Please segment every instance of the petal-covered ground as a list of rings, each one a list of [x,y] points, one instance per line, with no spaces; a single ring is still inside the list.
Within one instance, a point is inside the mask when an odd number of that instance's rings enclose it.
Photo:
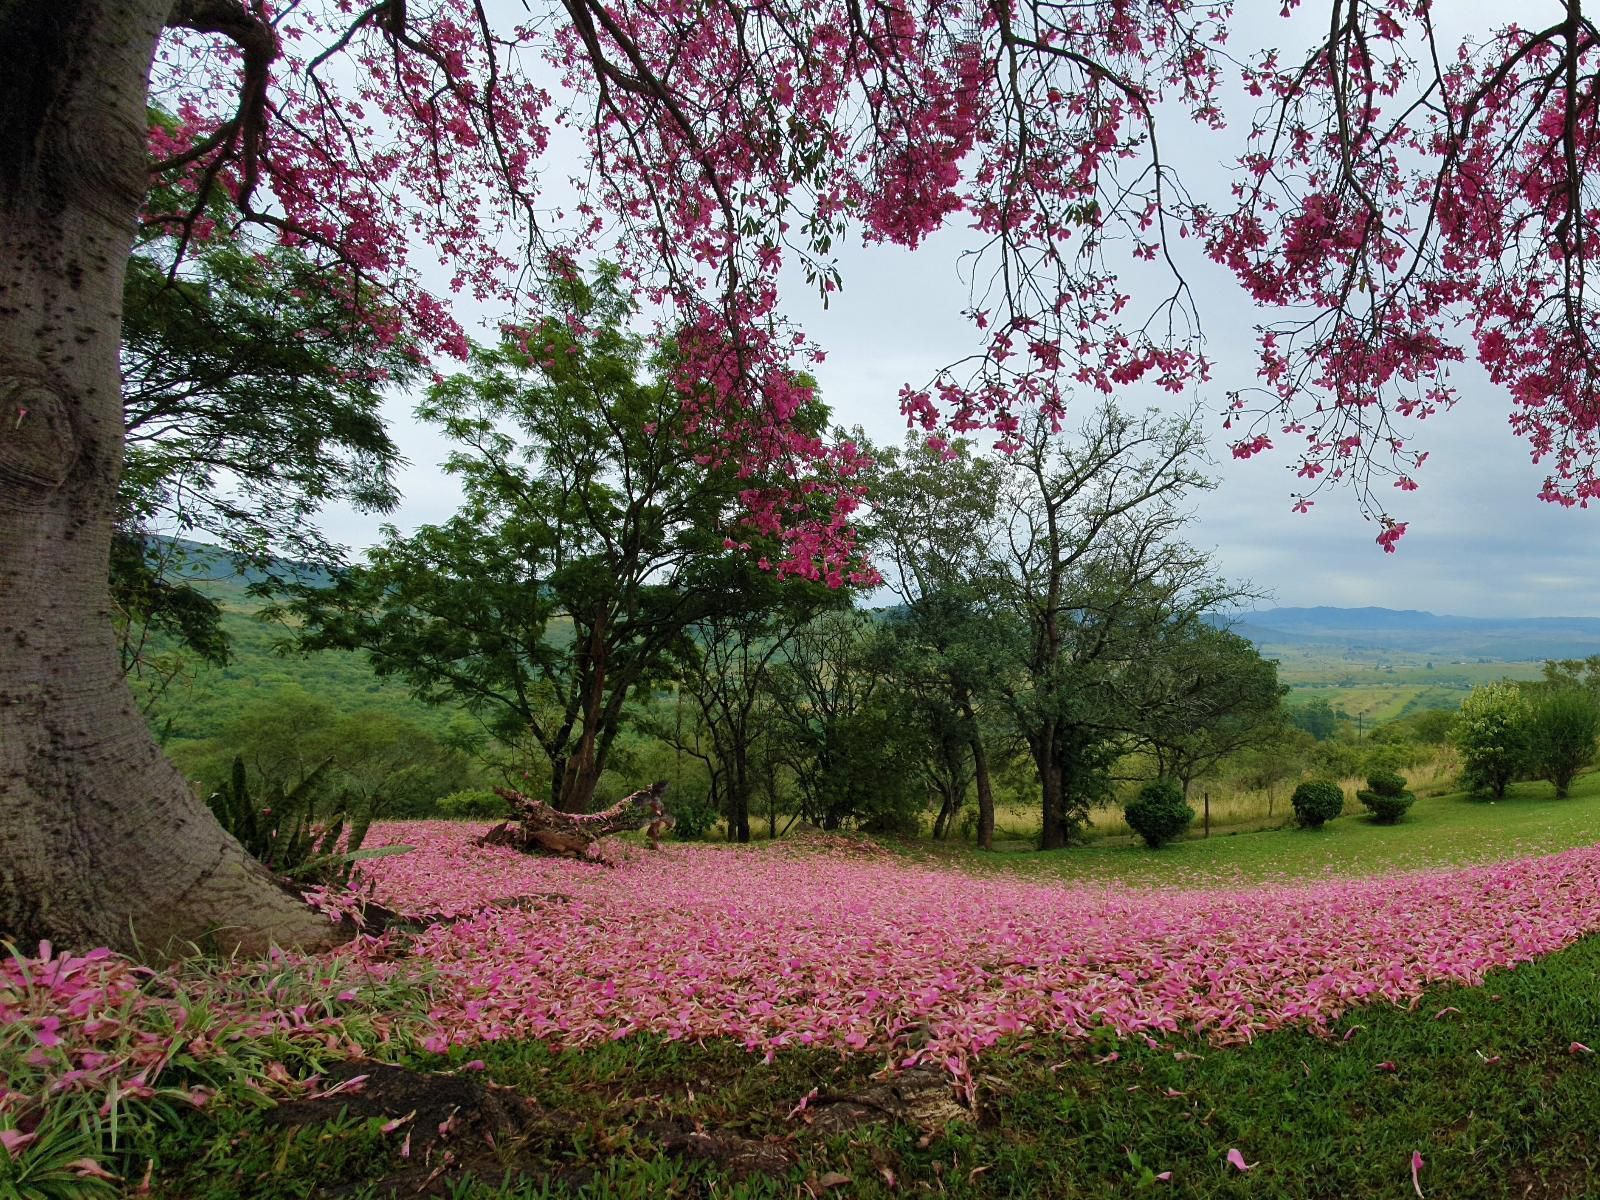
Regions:
[[[404,914],[451,917],[416,934],[363,938],[321,959],[290,955],[154,974],[103,951],[63,958],[50,952],[0,959],[0,1138],[13,1153],[57,1094],[103,1097],[101,1111],[154,1092],[200,1104],[225,1076],[267,1089],[296,1087],[273,1058],[288,1041],[332,1057],[420,1040],[433,1049],[491,1039],[540,1038],[568,1046],[648,1031],[679,1039],[730,1037],[763,1054],[791,1044],[819,1045],[906,1062],[934,1061],[970,1081],[972,1059],[1005,1035],[1047,1030],[1080,1035],[1104,1026],[1153,1037],[1187,1024],[1234,1042],[1291,1022],[1323,1026],[1354,1005],[1375,1000],[1406,1003],[1437,982],[1479,982],[1486,971],[1550,953],[1600,928],[1600,846],[1485,866],[1377,878],[1233,888],[1157,890],[1028,882],[927,867],[850,843],[744,849],[679,845],[617,853],[606,863],[536,858],[472,844],[481,828],[444,821],[375,827],[369,843],[406,842],[413,852],[366,862],[364,892]]]
[[[1109,1024],[1121,1032],[1154,1034],[1193,1024],[1226,1042],[1296,1021],[1324,1025],[1358,1002],[1407,1002],[1432,983],[1480,981],[1484,973],[1553,951],[1600,927],[1600,847],[1487,866],[1384,878],[1221,890],[1145,890],[1021,882],[916,866],[896,857],[845,848],[798,851],[671,846],[657,852],[631,851],[611,865],[531,857],[472,845],[476,828],[437,822],[380,831],[418,847],[413,853],[368,863],[377,899],[404,912],[471,914],[421,933],[418,957],[432,968],[431,1045],[533,1036],[571,1045],[648,1030],[676,1038],[733,1037],[762,1052],[799,1042],[939,1062],[963,1076],[972,1057],[1004,1035],[1037,1029],[1079,1034]]]

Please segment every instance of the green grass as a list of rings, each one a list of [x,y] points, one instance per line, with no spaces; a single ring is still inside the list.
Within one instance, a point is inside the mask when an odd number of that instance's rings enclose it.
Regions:
[[[1534,782],[1512,785],[1505,800],[1495,803],[1458,794],[1420,797],[1405,819],[1395,825],[1379,825],[1347,808],[1347,814],[1316,831],[1296,828],[1195,838],[1153,852],[1141,846],[1096,844],[1053,852],[1015,849],[984,856],[966,848],[918,842],[916,850],[935,860],[981,870],[1002,870],[1066,880],[1146,886],[1210,886],[1338,876],[1363,876],[1498,860],[1552,852],[1600,842],[1600,772],[1576,780],[1569,799],[1555,800],[1550,783]]]
[[[980,1061],[976,1109],[936,1131],[903,1121],[877,1119],[841,1132],[820,1132],[789,1112],[814,1087],[825,1097],[860,1095],[881,1063],[812,1052],[785,1053],[770,1065],[725,1042],[699,1046],[642,1039],[560,1054],[537,1044],[492,1044],[417,1065],[458,1066],[468,1053],[486,1060],[488,1077],[536,1100],[519,1182],[455,1180],[442,1194],[483,1197],[796,1196],[842,1175],[853,1198],[935,1193],[959,1197],[1118,1197],[1143,1193],[1197,1197],[1397,1197],[1411,1194],[1411,1152],[1424,1156],[1421,1183],[1429,1197],[1586,1196],[1598,1186],[1593,1130],[1600,1124],[1600,1056],[1570,1053],[1574,1040],[1600,1046],[1600,939],[1590,939],[1533,965],[1493,974],[1482,988],[1436,988],[1412,1010],[1379,1006],[1355,1011],[1328,1038],[1290,1029],[1226,1050],[1181,1036],[1155,1048],[1107,1036],[1078,1044],[1040,1037],[1007,1045]],[[377,1120],[340,1119],[292,1130],[268,1127],[258,1109],[225,1108],[188,1117],[136,1153],[154,1161],[155,1194],[195,1198],[385,1194],[378,1181],[398,1163],[395,1137],[380,1133]],[[673,1150],[666,1130],[696,1129],[773,1146],[789,1161],[774,1173],[737,1182],[727,1167]],[[1244,1176],[1225,1164],[1230,1147],[1258,1166]],[[1170,1188],[1153,1177],[1171,1170]]]

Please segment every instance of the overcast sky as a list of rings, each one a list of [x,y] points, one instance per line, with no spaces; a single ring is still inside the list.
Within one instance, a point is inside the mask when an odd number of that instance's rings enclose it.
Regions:
[[[1535,499],[1544,472],[1530,464],[1525,444],[1506,428],[1510,402],[1469,363],[1452,373],[1462,398],[1454,411],[1426,422],[1413,444],[1433,452],[1413,494],[1396,493],[1390,512],[1410,525],[1397,554],[1386,555],[1373,543],[1379,528],[1362,518],[1352,493],[1326,490],[1308,515],[1291,513],[1292,457],[1280,451],[1242,462],[1229,458],[1219,415],[1227,391],[1254,382],[1253,326],[1259,318],[1228,273],[1193,255],[1181,265],[1202,303],[1213,381],[1183,399],[1162,398],[1143,391],[1118,398],[1125,405],[1185,405],[1197,399],[1205,406],[1219,487],[1198,500],[1191,541],[1213,548],[1222,574],[1255,582],[1281,605],[1371,605],[1483,616],[1600,615],[1593,593],[1595,552],[1600,548],[1600,511],[1563,510]],[[959,315],[967,294],[957,274],[956,256],[969,236],[958,228],[942,232],[913,253],[888,248],[852,249],[841,257],[845,287],[825,312],[797,278],[785,309],[828,352],[818,380],[839,424],[862,425],[875,440],[898,442],[905,430],[895,399],[901,384],[922,382],[973,346],[973,330]],[[410,398],[396,397],[387,410],[396,439],[410,464],[400,479],[406,500],[388,519],[404,530],[449,516],[460,497],[454,483],[436,467],[447,451],[442,441],[412,418]],[[1163,149],[1205,193],[1224,198],[1227,164],[1237,155],[1246,108],[1229,112],[1235,127],[1218,135],[1171,123]],[[1261,8],[1236,24],[1233,49],[1240,53],[1265,31],[1285,47],[1303,40],[1275,16],[1279,4],[1252,0],[1239,8]],[[1486,13],[1513,12],[1530,25],[1551,0],[1519,5],[1451,0],[1447,17],[1490,28]],[[375,541],[379,520],[345,511],[330,511],[326,523],[331,536],[358,549]]]

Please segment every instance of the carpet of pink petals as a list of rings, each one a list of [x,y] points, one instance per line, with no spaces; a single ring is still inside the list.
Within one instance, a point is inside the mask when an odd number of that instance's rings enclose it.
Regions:
[[[463,915],[420,934],[419,955],[434,971],[431,1046],[536,1037],[571,1046],[647,1030],[673,1038],[732,1037],[761,1053],[798,1043],[939,1063],[964,1076],[973,1057],[1006,1035],[1037,1030],[1079,1035],[1108,1024],[1125,1034],[1154,1035],[1193,1025],[1226,1043],[1294,1022],[1324,1026],[1354,1005],[1378,1000],[1406,1004],[1433,983],[1477,983],[1489,969],[1527,962],[1600,928],[1600,846],[1501,864],[1383,878],[1220,890],[1147,890],[982,878],[846,849],[796,852],[673,845],[656,852],[633,850],[615,865],[531,857],[473,846],[474,828],[442,823],[384,831],[417,845],[416,852],[369,863],[377,900],[403,910]],[[522,895],[525,907],[484,906]]]
[[[1431,984],[1480,982],[1485,972],[1542,956],[1600,928],[1600,846],[1497,864],[1379,878],[1231,888],[1150,890],[971,876],[845,845],[749,849],[683,845],[615,851],[609,863],[540,858],[472,844],[481,828],[442,821],[376,827],[368,844],[404,841],[413,852],[365,862],[364,893],[405,914],[453,917],[417,933],[362,938],[319,960],[291,956],[184,979],[151,974],[110,953],[17,955],[0,961],[0,1053],[29,1068],[31,1094],[0,1087],[0,1128],[8,1153],[23,1136],[13,1119],[63,1090],[102,1090],[111,1098],[150,1093],[173,1056],[225,1053],[215,1040],[299,1039],[340,1055],[414,1038],[434,1050],[492,1040],[538,1038],[569,1047],[646,1031],[678,1039],[734,1038],[759,1054],[798,1044],[871,1054],[903,1064],[930,1060],[969,1080],[973,1058],[1007,1035],[1052,1031],[1076,1036],[1106,1026],[1152,1038],[1188,1025],[1227,1043],[1293,1023],[1323,1026],[1362,1002],[1409,1003]],[[402,994],[425,1011],[387,1011]],[[194,1008],[206,1012],[211,1034],[197,1028]]]

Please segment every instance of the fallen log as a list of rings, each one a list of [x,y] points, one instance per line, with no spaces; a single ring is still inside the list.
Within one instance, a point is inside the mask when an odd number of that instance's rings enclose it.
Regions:
[[[624,798],[608,808],[593,814],[564,814],[547,803],[511,789],[495,788],[495,792],[512,805],[518,819],[495,827],[479,840],[480,845],[507,845],[526,853],[544,852],[586,857],[602,838],[627,830],[644,828],[653,848],[659,848],[659,836],[676,823],[661,803],[669,782],[663,780]]]

